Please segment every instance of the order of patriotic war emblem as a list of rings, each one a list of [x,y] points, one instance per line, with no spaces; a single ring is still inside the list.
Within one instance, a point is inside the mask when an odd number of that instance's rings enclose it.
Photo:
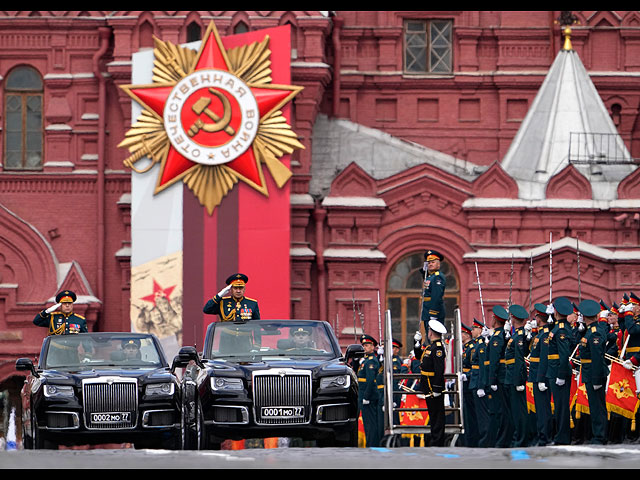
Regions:
[[[184,156],[193,161],[203,165],[219,165],[230,162],[245,152],[252,144],[257,134],[259,123],[259,115],[258,104],[249,87],[239,78],[228,72],[217,70],[199,70],[185,77],[173,89],[165,106],[163,118],[170,143]]]

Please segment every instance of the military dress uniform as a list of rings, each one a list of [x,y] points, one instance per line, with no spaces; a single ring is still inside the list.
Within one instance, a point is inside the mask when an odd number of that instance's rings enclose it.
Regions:
[[[510,448],[513,434],[513,429],[508,398],[504,383],[506,371],[505,364],[505,353],[507,341],[502,323],[509,319],[509,314],[503,307],[497,306],[493,308],[494,320],[494,332],[489,341],[489,366],[488,379],[490,399],[489,403],[490,415],[490,447]]]
[[[364,429],[367,447],[378,447],[381,439],[379,429],[379,403],[377,383],[376,378],[380,368],[380,364],[375,351],[364,356],[357,374],[358,380],[358,401],[359,411],[362,415]],[[368,335],[361,335],[361,343],[371,342],[377,347],[377,341],[372,337]]]
[[[462,360],[463,380],[462,384],[463,396],[463,411],[465,432],[463,438],[465,447],[477,447],[479,435],[477,420],[477,415],[475,411],[475,405],[473,396],[475,392],[471,389],[472,371],[472,355],[476,344],[475,339],[472,338],[463,345]],[[463,323],[461,326],[462,331],[472,335],[472,329]]]
[[[592,436],[591,444],[606,444],[607,438],[606,383],[607,385],[608,370],[605,360],[606,336],[596,324],[598,320],[589,324],[579,346],[581,366],[581,375],[585,385],[589,404]],[[596,317],[598,310],[598,303],[592,300],[586,300],[580,303],[580,311],[586,317]]]
[[[487,341],[483,335],[479,335],[474,342],[475,344],[471,353],[471,379],[469,387],[472,393],[474,403],[478,432],[478,446],[484,448],[488,447],[489,435],[489,418],[488,397],[487,395],[489,387],[486,382],[488,377],[488,370],[489,366]],[[486,328],[483,324],[474,318],[474,326],[482,328]]]
[[[260,319],[259,305],[257,300],[245,296],[238,300],[230,296],[221,297],[217,293],[213,298],[208,300],[203,309],[204,313],[208,314],[219,315],[221,321],[226,322],[255,320]],[[237,273],[227,278],[226,284],[233,286],[245,286],[248,281],[247,275]]]
[[[509,402],[514,433],[511,447],[522,447],[527,445],[528,439],[528,413],[526,397],[527,371],[525,359],[529,352],[529,343],[526,337],[524,327],[519,327],[509,339],[505,351],[505,387],[508,392]],[[521,320],[526,320],[528,316],[527,312],[521,305],[511,305],[509,309],[510,314]]]
[[[419,390],[425,394],[425,398],[429,415],[429,422],[431,429],[431,446],[444,446],[445,440],[445,418],[444,395],[445,381],[444,377],[445,365],[445,358],[446,354],[443,341],[440,339],[436,339],[425,348],[422,354],[421,361],[421,374]],[[437,321],[431,320],[428,327],[441,334],[446,332],[445,327]]]
[[[566,298],[562,297],[553,302],[554,310],[558,316],[554,328],[549,334],[549,347],[547,357],[548,362],[546,375],[550,386],[554,404],[554,417],[556,428],[556,434],[553,440],[554,444],[567,445],[571,443],[570,389],[573,372],[570,359],[575,347],[575,338],[570,324],[565,318],[574,311],[571,303]]]
[[[48,335],[61,335],[83,333],[88,332],[86,320],[84,317],[75,313],[65,314],[59,311],[47,313],[45,308],[34,317],[33,322],[36,326],[49,327]],[[75,293],[69,290],[65,290],[56,295],[56,303],[72,303],[76,301],[77,297]]]
[[[426,333],[428,331],[428,322],[435,319],[444,325],[445,318],[444,294],[446,287],[446,277],[439,271],[428,273],[424,279],[423,290],[423,301],[421,319],[424,324]],[[425,260],[428,261],[437,259],[443,261],[443,255],[434,250],[428,250],[424,255]]]
[[[532,340],[530,345],[529,368],[528,379],[532,384],[534,401],[536,413],[536,442],[538,446],[544,446],[552,441],[554,429],[549,384],[546,374],[548,359],[549,334],[554,324],[547,324],[539,329],[536,335]],[[537,314],[546,316],[546,305],[542,304],[535,304],[534,307]]]

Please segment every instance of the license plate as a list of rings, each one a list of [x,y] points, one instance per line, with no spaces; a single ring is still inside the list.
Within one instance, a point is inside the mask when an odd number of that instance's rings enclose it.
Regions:
[[[304,406],[295,406],[293,407],[262,407],[261,412],[263,418],[297,418],[304,417]]]
[[[91,413],[91,422],[95,424],[107,424],[129,422],[131,421],[131,412],[107,412],[103,413]]]

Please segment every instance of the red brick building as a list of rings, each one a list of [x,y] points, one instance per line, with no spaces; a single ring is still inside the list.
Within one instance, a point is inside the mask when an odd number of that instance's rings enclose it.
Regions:
[[[564,60],[560,11],[270,12],[153,11],[6,11],[0,15],[0,116],[1,122],[0,183],[0,390],[17,391],[22,379],[14,374],[15,357],[36,356],[45,330],[31,325],[32,316],[47,306],[60,288],[71,288],[80,295],[77,307],[93,330],[129,330],[131,172],[121,164],[128,152],[117,147],[131,123],[131,100],[119,86],[131,83],[131,54],[153,47],[153,36],[178,44],[197,40],[212,19],[222,35],[288,24],[292,30],[292,84],[305,87],[294,101],[293,128],[306,148],[293,154],[291,165],[291,316],[298,318],[318,318],[331,322],[346,345],[361,328],[378,336],[378,303],[392,311],[395,332],[407,339],[417,327],[422,253],[432,247],[446,255],[448,317],[459,304],[464,320],[482,316],[476,273],[477,264],[486,312],[495,304],[549,301],[549,241],[552,237],[553,295],[618,301],[623,292],[639,289],[640,180],[632,159],[640,157],[640,15],[636,12],[573,12],[572,53]],[[553,137],[552,132],[588,134],[589,140],[620,137],[624,147],[590,149],[585,160],[568,139]],[[597,129],[563,117],[565,109],[580,118],[599,118],[608,132]],[[532,137],[547,148],[535,153],[526,141]],[[184,343],[192,341],[185,326]]]

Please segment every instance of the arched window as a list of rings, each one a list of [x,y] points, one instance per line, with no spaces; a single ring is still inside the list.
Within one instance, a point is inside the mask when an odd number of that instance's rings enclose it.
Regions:
[[[419,327],[420,305],[422,290],[423,276],[420,271],[424,264],[424,252],[416,252],[403,257],[392,269],[388,278],[386,300],[387,307],[391,312],[393,337],[399,340],[403,343],[402,355],[406,355],[413,347],[413,338]],[[447,285],[444,299],[446,315],[445,322],[448,332],[452,331],[451,327],[454,316],[454,307],[459,304],[460,294],[458,276],[454,268],[445,259],[441,263],[440,273],[445,276]]]
[[[41,169],[43,162],[43,83],[40,75],[34,68],[24,66],[13,69],[9,74],[5,82],[5,142],[4,169],[26,170]]]
[[[245,22],[241,21],[239,21],[235,26],[233,30],[234,30],[234,34],[237,34],[246,33],[249,31],[249,27]]]

